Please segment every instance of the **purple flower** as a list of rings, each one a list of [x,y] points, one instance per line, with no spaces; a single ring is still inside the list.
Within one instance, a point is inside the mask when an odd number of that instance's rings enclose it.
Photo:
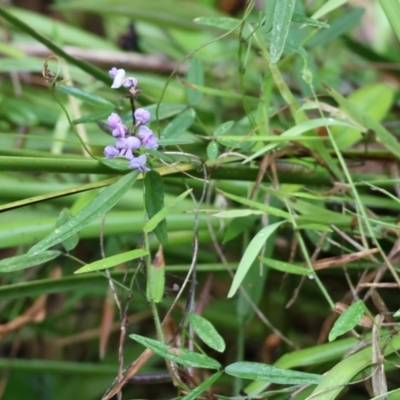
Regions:
[[[118,69],[115,67],[114,67],[108,72],[110,77],[113,78],[115,78],[116,74],[117,76]]]
[[[150,168],[149,168],[145,165],[147,161],[147,158],[145,154],[143,154],[137,157],[133,157],[130,161],[129,167],[132,169],[137,169],[141,172],[148,171],[150,171]]]
[[[151,117],[151,115],[149,111],[145,109],[141,108],[140,108],[135,111],[134,115],[136,122],[136,126],[143,125],[149,122]]]
[[[123,123],[122,119],[120,117],[117,113],[112,113],[108,118],[108,120],[107,120],[110,127],[115,128],[118,126],[116,125]]]
[[[108,123],[111,128],[113,128],[112,133],[113,136],[118,138],[125,137],[129,130],[128,129],[123,123],[122,119],[120,118],[118,114],[114,113],[112,113],[108,118]]]
[[[137,79],[136,79],[132,77],[129,77],[125,79],[123,83],[123,86],[127,88],[136,87],[137,87]]]
[[[119,150],[114,147],[115,146],[110,145],[106,147],[105,147],[104,151],[104,155],[108,158],[113,158],[120,155],[120,154]]]
[[[132,151],[140,148],[141,144],[140,140],[136,137],[132,136],[125,138],[120,138],[117,140],[116,147],[119,151],[119,155],[121,156],[125,156],[126,158],[130,160],[134,157]]]
[[[114,78],[113,84],[112,84],[111,88],[117,89],[123,86],[127,88],[136,87],[137,85],[137,81],[135,78],[131,77],[126,78],[126,73],[124,69],[118,69],[114,67],[109,71],[109,73],[110,77]]]
[[[158,140],[156,136],[154,136],[153,132],[146,126],[141,125],[143,126],[140,126],[138,131],[138,135],[137,135],[146,149],[157,149],[158,147]]]

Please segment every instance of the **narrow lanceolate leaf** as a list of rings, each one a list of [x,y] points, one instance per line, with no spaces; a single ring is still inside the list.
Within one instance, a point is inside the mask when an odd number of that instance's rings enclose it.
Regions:
[[[306,17],[303,15],[293,13],[292,17],[292,21],[295,22],[308,25],[311,26],[323,28],[329,28],[329,26],[327,23],[319,21],[315,19]]]
[[[287,212],[280,209],[263,204],[263,203],[252,200],[239,196],[234,195],[226,192],[222,192],[226,197],[230,199],[252,208],[254,208],[264,212],[264,213],[273,215],[279,217],[286,218],[286,219],[290,218],[290,214]],[[222,213],[223,212],[219,213],[218,214],[218,215]]]
[[[164,294],[165,286],[165,263],[162,246],[160,245],[158,250],[151,264],[147,270],[147,276],[146,297],[148,301],[159,302],[162,300]]]
[[[189,189],[176,198],[172,203],[162,209],[153,216],[145,225],[143,229],[146,232],[150,232],[154,230],[160,222],[161,221],[169,214],[170,210],[176,206],[178,204],[190,193],[192,189]]]
[[[78,269],[75,274],[97,271],[113,267],[132,260],[135,259],[146,256],[149,253],[143,249],[137,249],[130,251],[124,253],[102,259],[86,265]]]
[[[225,30],[231,30],[237,28],[242,22],[241,20],[233,18],[227,17],[200,17],[194,19],[194,22],[200,24],[200,25],[204,25],[216,27]]]
[[[144,180],[145,196],[145,205],[148,217],[150,219],[160,211],[164,206],[164,185],[163,180],[160,174],[157,171],[153,170],[146,173]],[[155,227],[154,232],[161,244],[165,244],[168,240],[167,223],[165,218],[160,221],[158,225]]]
[[[130,334],[130,338],[136,341],[154,352],[162,357],[179,364],[191,367],[197,368],[201,368],[220,369],[221,366],[219,362],[214,359],[202,354],[197,353],[184,349],[170,347],[169,345],[160,342],[149,338],[134,334]]]
[[[217,372],[208,378],[199,385],[189,393],[180,400],[196,400],[200,398],[199,396],[210,387],[213,383],[217,381],[222,374],[222,372]]]
[[[190,66],[187,77],[188,82],[196,85],[203,86],[204,82],[204,73],[202,64],[200,60],[193,58],[191,61]],[[196,106],[202,99],[203,93],[191,88],[187,88],[189,104],[192,106]]]
[[[135,181],[138,175],[138,171],[135,170],[124,176],[115,183],[109,186],[105,189],[87,206],[65,224],[46,237],[30,249],[28,253],[30,255],[42,252],[50,247],[59,243],[74,235],[91,222],[105,213],[115,205],[131,186]]]
[[[115,107],[113,103],[101,97],[85,91],[76,87],[67,85],[60,85],[62,84],[56,86],[56,88],[66,94],[74,97],[88,104],[93,105],[99,107],[108,108],[112,111]]]
[[[363,317],[365,308],[364,309],[364,304],[362,300],[359,300],[354,303],[341,315],[339,317],[334,324],[329,334],[329,341],[333,341],[339,336],[349,331],[355,327],[360,322]]]
[[[191,108],[186,110],[173,119],[164,129],[161,134],[161,137],[169,139],[178,137],[188,129],[193,123],[195,119],[196,115],[195,111]]]
[[[276,4],[274,12],[274,16],[272,30],[270,51],[271,55],[271,62],[274,63],[278,62],[283,52],[285,44],[289,30],[293,12],[294,10],[295,0],[279,0]]]
[[[74,249],[78,243],[79,241],[79,234],[77,233],[62,242],[62,244],[66,251],[70,251]],[[69,221],[72,217],[70,210],[64,208],[61,212],[56,224],[57,228],[61,227],[63,225]]]
[[[228,294],[228,298],[234,296],[242,282],[253,262],[259,253],[261,249],[268,239],[277,228],[286,221],[282,221],[267,226],[257,233],[255,237],[251,241],[246,249],[244,254],[240,262],[233,281],[230,289]]]
[[[285,273],[301,275],[309,275],[313,273],[307,268],[303,267],[302,267],[288,263],[277,260],[266,258],[261,258],[261,261],[266,265],[271,268],[278,270]]]
[[[42,264],[55,258],[62,253],[59,251],[52,250],[34,254],[26,254],[19,256],[11,257],[4,259],[0,261],[0,273],[5,272],[12,272],[18,270],[24,269],[41,264]]]
[[[252,362],[236,362],[226,367],[225,372],[230,375],[245,379],[249,379],[262,381],[266,381],[271,383],[293,385],[298,385],[317,384],[321,381],[322,377],[321,375],[296,371],[274,367],[270,365]]]
[[[198,337],[211,348],[222,353],[225,349],[225,343],[223,339],[219,334],[214,327],[208,320],[201,316],[195,313],[191,312],[188,315],[188,319]]]

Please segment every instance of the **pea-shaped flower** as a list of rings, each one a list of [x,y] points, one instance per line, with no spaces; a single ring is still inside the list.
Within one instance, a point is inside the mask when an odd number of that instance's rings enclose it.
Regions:
[[[136,123],[135,125],[138,126],[147,124],[150,120],[151,119],[151,115],[149,111],[145,109],[141,108],[137,108],[134,114],[134,115]]]
[[[137,157],[133,157],[130,161],[129,167],[132,169],[137,169],[141,172],[150,171],[150,168],[149,168],[145,165],[147,161],[147,158],[145,154],[143,154]]]
[[[105,157],[109,158],[113,158],[120,155],[120,151],[113,146],[111,145],[105,147],[104,152]]]
[[[114,78],[113,84],[112,84],[111,88],[115,89],[119,88],[123,86],[127,88],[136,87],[137,85],[137,79],[136,79],[132,77],[126,77],[126,71],[123,69],[118,69],[114,67],[109,71],[109,73],[110,77]]]
[[[137,135],[146,149],[157,149],[158,147],[158,141],[157,137],[153,134],[152,130],[150,129],[146,126],[140,126]]]

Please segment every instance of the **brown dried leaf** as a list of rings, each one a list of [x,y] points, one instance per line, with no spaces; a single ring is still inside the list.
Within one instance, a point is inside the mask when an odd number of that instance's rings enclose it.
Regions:
[[[106,297],[103,304],[103,310],[101,323],[100,327],[99,348],[99,356],[101,360],[104,358],[108,341],[111,331],[114,317],[115,309],[115,302],[113,296],[112,289],[108,286]]]
[[[41,322],[45,319],[46,315],[46,306],[48,295],[40,295],[37,299],[23,314],[15,318],[7,323],[0,325],[0,340],[8,334],[18,329],[31,322]],[[57,279],[61,277],[62,273],[61,268],[55,268],[50,275],[50,279]]]
[[[154,353],[150,349],[145,349],[135,362],[131,365],[127,371],[122,379],[110,390],[102,397],[102,400],[109,400],[118,393],[131,377],[139,371],[139,370],[148,360]]]

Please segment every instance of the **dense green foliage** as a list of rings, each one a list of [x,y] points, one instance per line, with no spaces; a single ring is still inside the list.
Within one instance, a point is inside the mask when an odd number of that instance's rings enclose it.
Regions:
[[[220,3],[207,0],[56,0],[51,8],[58,18],[13,7],[0,6],[1,31],[5,40],[0,46],[0,132],[2,145],[0,149],[0,399],[217,399],[365,399],[400,398],[399,358],[400,337],[397,333],[399,275],[399,134],[400,1],[292,0],[249,1],[230,16]],[[135,168],[124,158],[104,158],[104,148],[114,143],[107,117],[117,112],[135,136],[138,122],[131,114],[140,107],[151,112],[150,125],[161,147],[139,147],[134,155],[146,154],[149,170]],[[107,72],[114,66],[137,79],[139,87],[110,89],[114,81]],[[148,385],[140,380],[168,371],[173,381]],[[91,18],[101,25],[95,34],[85,28]],[[116,44],[128,41],[137,52],[122,51]]]

